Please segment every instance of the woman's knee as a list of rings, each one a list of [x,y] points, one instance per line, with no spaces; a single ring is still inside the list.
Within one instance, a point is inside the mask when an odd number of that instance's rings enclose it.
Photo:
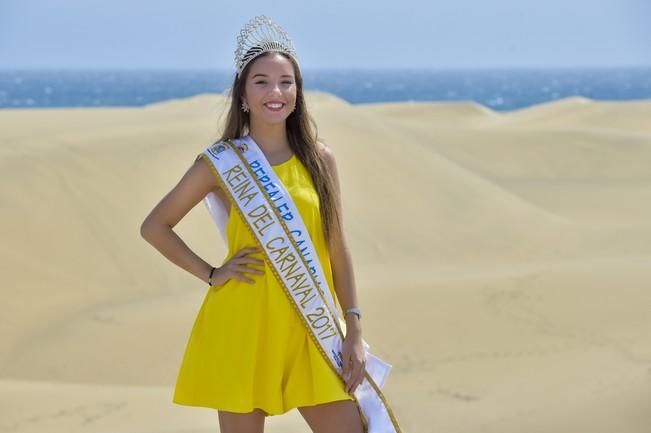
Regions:
[[[265,420],[267,413],[261,409],[257,408],[252,411],[247,413],[241,413],[219,410],[218,412],[220,433],[263,433]]]
[[[360,412],[355,401],[351,400],[340,400],[312,406],[298,407],[299,411],[311,429],[313,433],[363,433],[364,431]]]

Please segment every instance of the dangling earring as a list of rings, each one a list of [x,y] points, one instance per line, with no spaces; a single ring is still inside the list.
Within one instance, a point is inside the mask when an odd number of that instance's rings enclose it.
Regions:
[[[247,103],[243,99],[241,106],[242,110],[245,112],[249,112],[249,107]]]

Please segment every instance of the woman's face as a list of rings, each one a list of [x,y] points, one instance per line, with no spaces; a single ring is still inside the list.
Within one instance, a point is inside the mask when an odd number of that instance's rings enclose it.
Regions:
[[[277,123],[284,122],[294,109],[296,101],[297,91],[293,67],[291,61],[279,53],[273,52],[267,55],[260,56],[254,60],[248,74],[243,97],[250,109],[249,114],[252,120],[270,123]],[[278,104],[282,104],[279,109]]]

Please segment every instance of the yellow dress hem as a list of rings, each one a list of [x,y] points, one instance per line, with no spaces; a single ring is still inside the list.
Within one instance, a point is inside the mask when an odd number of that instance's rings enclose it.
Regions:
[[[262,409],[266,414],[266,416],[275,416],[284,414],[299,407],[307,407],[332,402],[349,400],[354,401],[354,397],[350,396],[347,398],[340,398],[333,400],[330,399],[313,401],[309,403],[290,403],[283,409],[273,409],[267,408],[263,405],[256,405],[252,408],[232,407],[221,405],[213,405],[206,403],[199,402],[183,401],[176,399],[172,399],[172,403],[183,406],[201,407],[237,413],[249,413],[256,409]]]

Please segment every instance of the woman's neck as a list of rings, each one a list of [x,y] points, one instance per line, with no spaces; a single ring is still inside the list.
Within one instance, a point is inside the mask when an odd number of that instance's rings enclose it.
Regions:
[[[250,125],[250,134],[253,139],[261,148],[266,155],[281,154],[290,148],[285,123],[279,124],[267,125],[253,124]]]

